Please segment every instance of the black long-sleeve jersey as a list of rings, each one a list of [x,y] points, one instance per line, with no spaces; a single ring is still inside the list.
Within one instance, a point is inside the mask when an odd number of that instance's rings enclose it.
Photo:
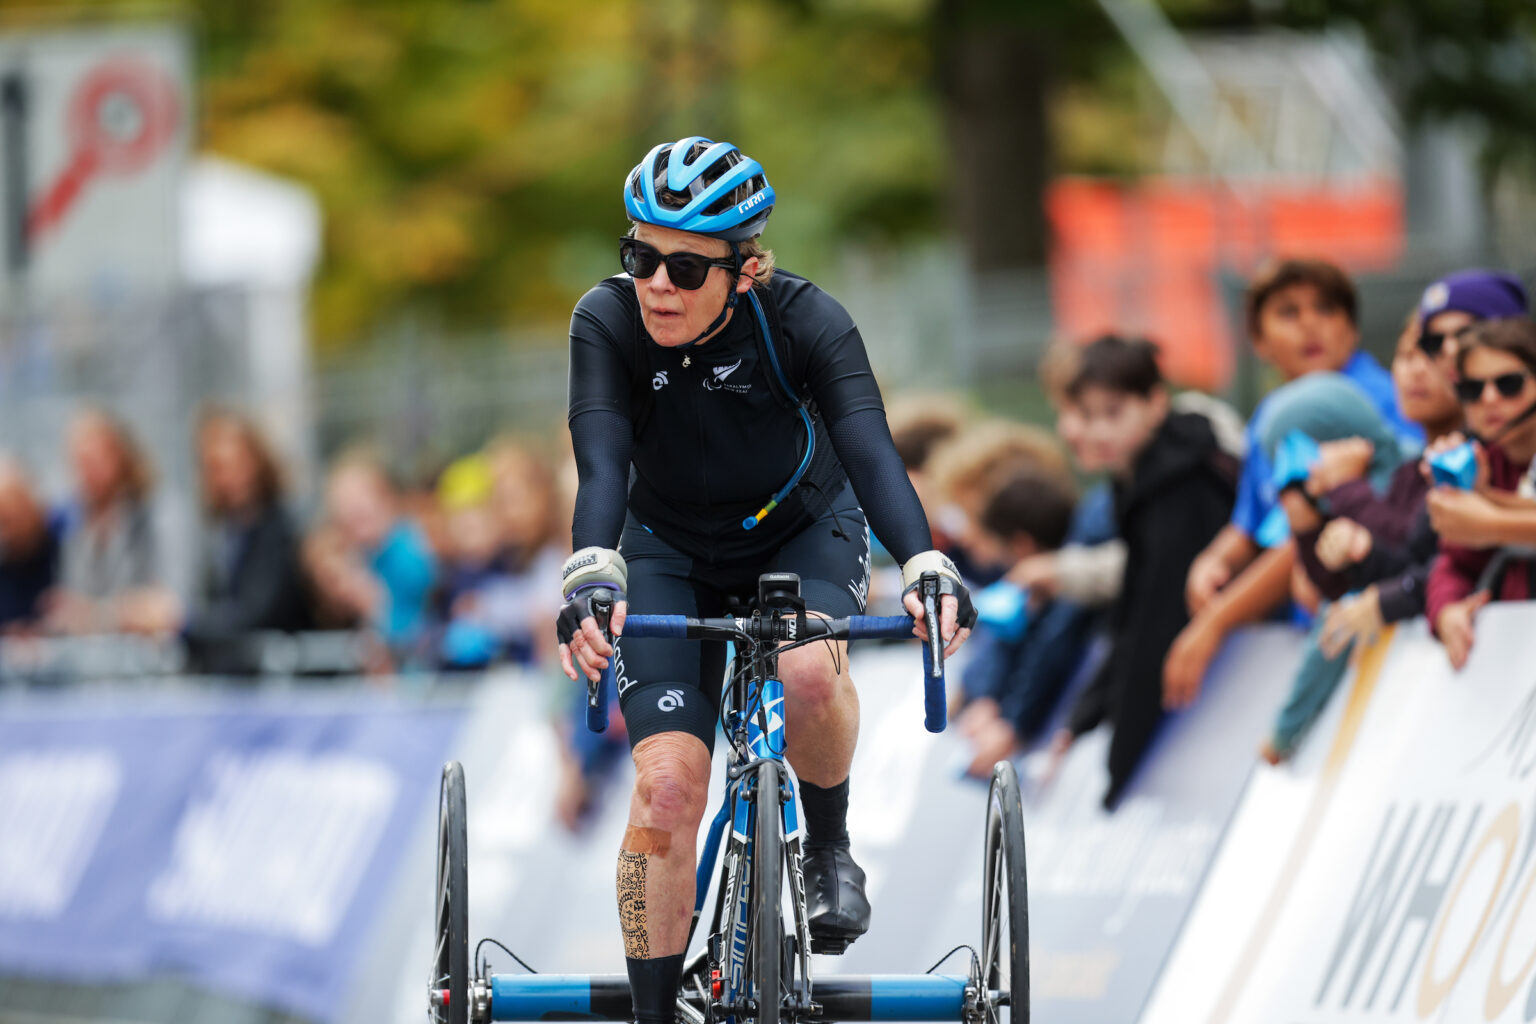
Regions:
[[[758,345],[756,316],[744,298],[723,330],[705,343],[684,350],[656,345],[645,331],[632,280],[621,275],[600,282],[579,301],[571,321],[568,417],[580,476],[573,526],[574,546],[616,547],[627,507],[644,526],[681,551],[713,563],[770,554],[822,512],[845,480],[850,481],[876,536],[900,562],[933,546],[927,520],[891,439],[879,391],[860,334],[843,306],[808,280],[777,270],[761,299],[774,304],[782,344],[776,351],[792,384],[813,402],[816,453],[801,483],[753,530],[741,525],[790,479],[805,453],[806,431],[799,413],[777,397]]]

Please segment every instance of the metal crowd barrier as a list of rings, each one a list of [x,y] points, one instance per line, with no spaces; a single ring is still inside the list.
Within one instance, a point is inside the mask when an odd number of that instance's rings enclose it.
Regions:
[[[370,639],[365,633],[346,631],[287,633],[266,631],[232,636],[211,644],[190,645],[180,637],[149,637],[134,635],[100,635],[69,637],[11,637],[0,640],[0,686],[61,684],[108,679],[149,679],[204,674],[224,676],[354,676],[366,672]]]

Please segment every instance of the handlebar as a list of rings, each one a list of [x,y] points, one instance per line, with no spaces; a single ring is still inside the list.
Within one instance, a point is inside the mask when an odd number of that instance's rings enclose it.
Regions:
[[[677,615],[639,615],[626,617],[623,636],[638,639],[645,638],[743,641],[768,644],[809,639],[905,639],[913,636],[913,619],[908,616],[852,616],[832,620],[798,616],[735,618],[696,618]],[[944,731],[947,721],[943,644],[938,627],[938,584],[925,577],[920,588],[930,640],[923,646],[925,729],[935,733]],[[614,680],[615,655],[596,681],[589,681],[585,723],[592,732],[604,732],[608,721],[608,700]],[[594,596],[592,605],[606,634],[613,603],[611,591],[602,596]]]
[[[625,619],[624,635],[636,639],[656,638],[679,639],[751,639],[768,642],[810,638],[851,639],[898,639],[911,637],[913,620],[907,616],[855,616],[834,620],[806,617],[804,635],[798,635],[797,619],[694,618],[677,615],[631,615]],[[755,636],[754,631],[766,633],[776,624],[774,635]]]

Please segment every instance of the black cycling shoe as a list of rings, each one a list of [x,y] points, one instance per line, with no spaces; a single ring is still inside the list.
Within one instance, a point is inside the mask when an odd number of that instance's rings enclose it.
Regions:
[[[868,931],[871,908],[865,893],[865,873],[853,860],[847,847],[806,849],[803,860],[809,928],[812,953],[840,954],[858,937]]]

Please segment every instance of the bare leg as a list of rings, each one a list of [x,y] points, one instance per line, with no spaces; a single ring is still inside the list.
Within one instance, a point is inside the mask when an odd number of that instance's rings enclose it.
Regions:
[[[705,809],[710,766],[708,750],[695,735],[671,731],[646,738],[633,751],[637,773],[629,820],[618,863],[617,889],[626,956],[635,959],[649,959],[683,953],[694,904],[697,832]]]
[[[784,653],[780,660],[780,676],[786,689],[786,755],[801,780],[822,787],[833,787],[847,780],[857,740],[859,724],[859,699],[849,674],[846,642],[818,643]]]

